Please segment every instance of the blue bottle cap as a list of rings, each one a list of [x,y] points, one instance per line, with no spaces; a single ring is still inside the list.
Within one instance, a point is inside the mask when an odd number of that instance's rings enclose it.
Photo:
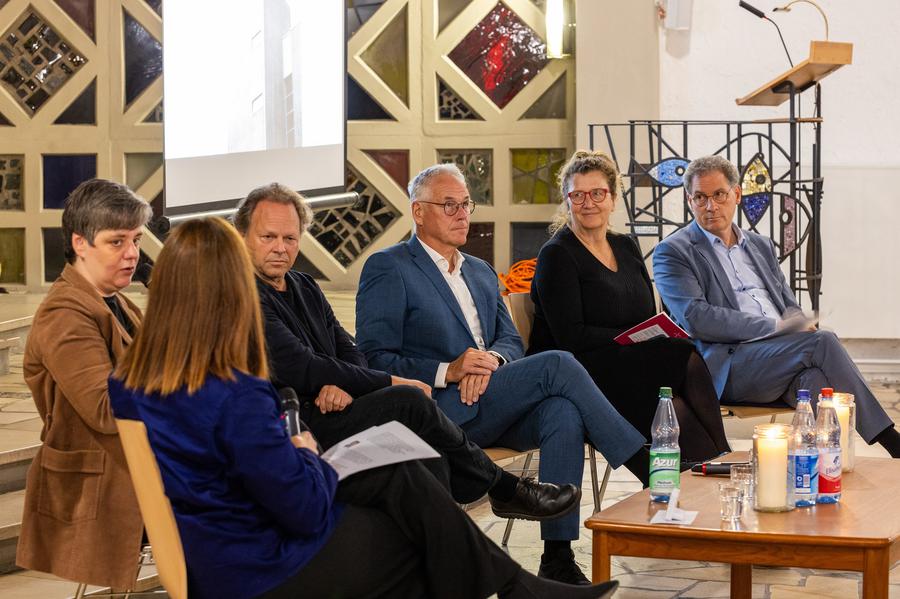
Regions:
[[[803,400],[809,400],[811,399],[811,395],[809,390],[807,389],[799,389],[797,392],[797,397],[798,401]]]

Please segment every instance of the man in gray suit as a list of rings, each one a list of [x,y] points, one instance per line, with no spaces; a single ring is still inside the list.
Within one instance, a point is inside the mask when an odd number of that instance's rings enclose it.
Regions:
[[[662,241],[654,250],[654,276],[657,289],[677,322],[690,334],[707,363],[721,401],[728,403],[767,403],[781,399],[794,406],[797,389],[810,389],[815,397],[823,386],[856,395],[858,432],[869,445],[878,442],[894,457],[900,457],[900,436],[834,333],[804,326],[802,313],[778,264],[771,239],[740,229],[732,222],[741,197],[738,170],[722,156],[708,156],[694,160],[684,173],[684,187],[695,221]]]

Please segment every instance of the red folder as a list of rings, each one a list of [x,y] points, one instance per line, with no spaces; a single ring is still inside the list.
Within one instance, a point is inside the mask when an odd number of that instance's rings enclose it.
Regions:
[[[619,344],[626,345],[633,344],[659,337],[682,338],[689,338],[689,335],[680,327],[665,313],[659,313],[652,317],[633,327],[613,339]]]

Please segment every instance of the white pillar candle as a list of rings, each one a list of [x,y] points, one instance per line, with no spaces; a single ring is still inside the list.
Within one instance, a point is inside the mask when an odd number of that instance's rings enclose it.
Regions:
[[[768,429],[757,439],[758,458],[758,470],[756,492],[757,496],[756,505],[761,508],[777,508],[785,505],[787,492],[788,444],[788,439],[782,435],[779,439],[779,431],[772,429]]]

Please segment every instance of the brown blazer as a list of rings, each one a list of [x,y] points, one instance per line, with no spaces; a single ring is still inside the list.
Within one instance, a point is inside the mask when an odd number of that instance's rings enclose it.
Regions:
[[[16,562],[20,567],[53,574],[71,580],[122,589],[134,587],[143,526],[109,401],[106,379],[132,339],[96,291],[70,264],[66,266],[35,314],[24,355],[24,375],[44,424],[41,434],[42,444],[28,471],[21,533],[18,542]],[[140,325],[141,311],[122,294],[116,294],[123,311],[136,327]]]

